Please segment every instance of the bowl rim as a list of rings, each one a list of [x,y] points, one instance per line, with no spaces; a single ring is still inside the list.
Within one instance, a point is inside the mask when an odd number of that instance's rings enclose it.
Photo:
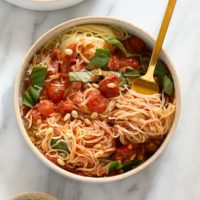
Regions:
[[[168,63],[168,67],[173,77],[175,90],[176,108],[174,119],[171,127],[165,139],[162,143],[158,150],[147,160],[143,163],[137,167],[125,173],[119,175],[108,177],[87,177],[75,174],[74,174],[59,167],[47,159],[35,146],[31,141],[25,129],[20,113],[20,104],[19,100],[20,94],[20,84],[23,77],[23,72],[26,68],[25,64],[29,56],[37,45],[41,47],[44,44],[41,44],[44,39],[48,36],[55,37],[59,33],[64,32],[61,29],[68,25],[71,27],[79,24],[92,24],[95,19],[95,24],[121,24],[125,27],[129,27],[133,31],[141,33],[153,43],[156,41],[145,31],[131,23],[117,18],[110,17],[92,16],[87,17],[82,17],[73,19],[62,23],[54,27],[45,33],[38,39],[35,41],[26,54],[21,64],[16,77],[14,91],[14,100],[15,114],[18,126],[21,134],[30,148],[38,158],[50,168],[62,175],[82,182],[95,183],[101,183],[117,181],[131,176],[139,172],[149,166],[153,161],[157,159],[160,154],[165,150],[169,142],[174,134],[179,119],[181,103],[181,97],[179,81],[173,64],[170,59],[166,53],[162,48],[161,54],[164,55],[165,59]],[[57,33],[56,34],[56,30],[60,30]]]

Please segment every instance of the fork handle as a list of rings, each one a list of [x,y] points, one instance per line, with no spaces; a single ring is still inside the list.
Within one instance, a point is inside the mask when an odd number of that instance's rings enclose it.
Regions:
[[[155,45],[153,49],[153,52],[151,57],[149,66],[147,72],[145,76],[147,76],[150,78],[148,79],[154,80],[154,77],[153,77],[156,64],[159,57],[162,45],[168,28],[173,12],[176,2],[176,0],[169,0],[168,3],[164,16],[159,32]]]

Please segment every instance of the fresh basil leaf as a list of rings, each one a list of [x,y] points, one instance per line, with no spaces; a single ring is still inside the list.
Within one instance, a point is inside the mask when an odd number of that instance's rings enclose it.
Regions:
[[[123,167],[123,164],[122,164],[117,161],[112,160],[110,163],[108,172],[110,173],[120,169]]]
[[[35,66],[35,68],[34,66],[30,75],[30,82],[32,86],[37,85],[41,87],[43,87],[45,78],[47,73],[47,68],[45,67],[39,66]]]
[[[37,103],[39,98],[40,94],[42,88],[41,88],[37,86],[29,86],[26,91],[25,91],[22,99],[22,103],[27,106],[31,108]]]
[[[66,150],[64,151],[70,152],[67,145],[64,141],[61,140],[60,142],[59,139],[51,139],[50,145],[51,145],[53,149]]]
[[[34,66],[30,75],[30,85],[26,90],[24,93],[22,100],[22,103],[27,106],[31,108],[38,102],[42,88],[44,85],[44,81],[47,73],[47,69],[46,67],[36,66],[35,67]]]
[[[173,94],[174,86],[173,81],[170,74],[169,73],[164,64],[161,60],[158,60],[155,70],[154,75],[157,76],[162,89],[167,95],[171,96]]]
[[[123,165],[122,169],[125,171],[128,171],[134,168],[135,167],[136,167],[142,163],[142,161],[135,159],[134,160],[128,161],[126,161]]]
[[[88,71],[86,72],[70,72],[68,73],[69,79],[71,82],[81,82],[86,83],[92,81],[92,72]]]
[[[158,60],[156,66],[154,73],[155,76],[157,76],[160,82],[161,84],[162,82],[162,81],[165,75],[169,73],[168,72],[164,64],[161,60]]]
[[[92,70],[98,68],[107,69],[108,67],[109,58],[110,54],[110,50],[108,49],[102,49],[98,48],[97,47],[96,52],[94,56],[90,62],[88,63],[87,68],[87,69]]]
[[[45,86],[44,85],[44,81],[47,73],[47,67],[36,66],[34,67],[33,67],[30,77],[31,85],[37,85],[41,87]]]
[[[124,77],[137,77],[141,76],[140,72],[132,69],[132,68],[127,66],[126,69],[126,70],[123,74]]]
[[[120,49],[125,56],[128,57],[134,56],[134,54],[127,52],[124,46],[120,41],[115,38],[109,37],[111,38],[109,38],[105,41],[110,44],[114,45],[119,49]]]
[[[170,96],[173,94],[174,86],[173,82],[166,74],[163,79],[163,91]]]
[[[100,77],[104,77],[102,78],[109,76],[113,74],[117,76],[118,77],[122,76],[120,72],[110,71],[106,71],[99,69],[97,69],[95,70],[83,72],[70,72],[68,73],[69,77],[69,80],[72,82],[82,82],[84,83],[97,81],[99,78]]]

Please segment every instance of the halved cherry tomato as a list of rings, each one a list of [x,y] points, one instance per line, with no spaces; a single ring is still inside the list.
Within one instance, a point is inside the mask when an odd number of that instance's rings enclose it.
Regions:
[[[123,55],[119,54],[117,54],[112,56],[111,56],[109,60],[108,67],[110,71],[118,71],[122,68],[124,67],[128,67],[128,66],[134,69],[135,70],[139,70],[140,68],[140,67],[139,63],[137,59],[133,57],[128,58]]]
[[[62,84],[58,82],[50,82],[46,89],[46,92],[49,99],[55,103],[57,103],[63,99],[64,95],[65,88],[64,84]]]
[[[94,112],[101,113],[105,111],[107,107],[109,102],[108,99],[101,95],[101,93],[97,90],[93,90],[95,91],[91,91],[88,95],[89,96],[89,100],[87,104],[87,105],[92,112]]]
[[[30,114],[32,116],[32,120],[35,121],[39,120],[37,119],[42,119],[41,113],[36,109],[35,108],[33,109],[32,110]]]
[[[63,115],[65,115],[67,113],[71,112],[74,108],[74,106],[72,102],[70,101],[63,101],[59,103],[57,109],[57,111]]]
[[[101,92],[105,97],[110,98],[114,97],[119,96],[119,78],[115,75],[111,75],[111,76],[104,78],[99,84],[99,88]],[[111,87],[108,86],[111,85]],[[113,88],[112,86],[113,84]]]
[[[47,117],[52,113],[54,112],[54,105],[52,101],[48,100],[44,100],[40,101],[37,108],[39,112],[40,112],[43,117]]]
[[[110,71],[118,71],[119,69],[119,57],[116,55],[111,55],[109,60],[108,67]]]
[[[131,36],[133,37],[126,39],[123,43],[127,51],[138,53],[141,53],[145,48],[145,43],[139,38],[135,36]]]
[[[139,38],[135,36],[134,36],[130,38],[130,43],[132,48],[136,53],[140,53],[144,50],[145,46],[145,43]]]
[[[126,57],[122,58],[119,60],[120,69],[124,67],[128,67],[126,66],[133,68],[135,70],[139,70],[140,68],[140,66],[136,58],[133,57],[129,58],[124,58]]]

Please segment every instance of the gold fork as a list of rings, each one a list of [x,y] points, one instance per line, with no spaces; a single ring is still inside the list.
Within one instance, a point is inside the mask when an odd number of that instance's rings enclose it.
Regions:
[[[169,0],[168,3],[165,13],[160,29],[156,42],[154,46],[153,52],[151,57],[149,66],[147,71],[146,74],[134,80],[131,86],[131,90],[132,89],[139,93],[152,95],[151,94],[159,93],[159,86],[157,82],[155,81],[154,76],[154,72],[156,65],[161,49],[163,43],[171,18],[176,2],[176,0]]]

